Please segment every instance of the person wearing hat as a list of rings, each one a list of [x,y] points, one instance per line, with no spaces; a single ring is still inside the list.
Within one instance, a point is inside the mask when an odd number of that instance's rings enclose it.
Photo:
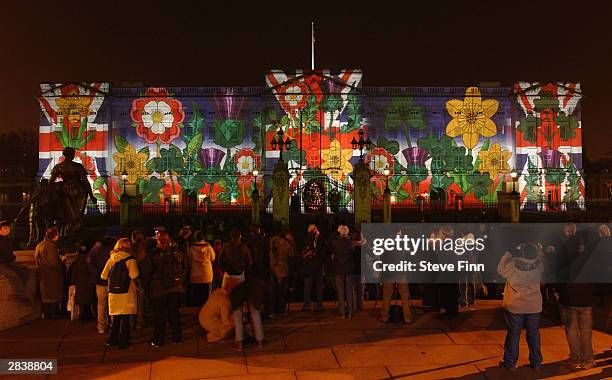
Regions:
[[[58,195],[59,206],[57,210],[57,218],[62,226],[69,235],[79,230],[82,224],[88,195],[94,205],[97,202],[87,176],[87,172],[83,165],[73,161],[76,153],[75,149],[71,147],[65,147],[63,151],[64,160],[53,167],[49,183],[54,184],[57,178],[61,178]]]
[[[349,238],[349,227],[341,224],[338,228],[338,236],[331,241],[329,247],[332,257],[332,263],[334,271],[336,275],[336,283],[339,318],[352,317],[354,303],[353,299],[354,293],[354,285],[353,281],[354,269],[354,264],[353,259],[354,251],[353,242]]]

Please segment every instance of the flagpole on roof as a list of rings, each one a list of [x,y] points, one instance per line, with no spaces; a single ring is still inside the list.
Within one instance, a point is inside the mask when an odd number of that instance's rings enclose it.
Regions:
[[[315,66],[315,47],[314,28],[314,22],[311,22],[311,69],[314,70]]]

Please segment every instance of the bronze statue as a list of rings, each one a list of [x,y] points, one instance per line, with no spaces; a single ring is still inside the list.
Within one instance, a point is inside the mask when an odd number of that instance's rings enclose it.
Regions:
[[[30,229],[29,240],[27,246],[30,247],[34,247],[44,238],[46,230],[51,224],[53,221],[53,209],[50,201],[49,186],[48,179],[42,178],[41,179],[38,186],[34,191],[30,200],[29,213],[29,223]]]
[[[87,173],[83,165],[73,161],[75,154],[75,149],[71,147],[66,147],[63,151],[64,161],[54,166],[51,173],[50,184],[52,187],[55,215],[55,219],[59,225],[63,237],[70,237],[81,228],[87,202],[87,196],[89,196],[95,206],[97,202],[87,177]],[[61,178],[61,182],[56,182],[57,177]]]

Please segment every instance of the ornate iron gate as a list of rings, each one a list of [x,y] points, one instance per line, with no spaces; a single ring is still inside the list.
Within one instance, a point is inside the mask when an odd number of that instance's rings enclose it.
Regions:
[[[344,212],[353,212],[353,189],[349,186],[344,185],[331,179],[327,176],[323,175],[311,179],[296,187],[292,192],[290,208],[292,213],[313,214],[322,214]]]

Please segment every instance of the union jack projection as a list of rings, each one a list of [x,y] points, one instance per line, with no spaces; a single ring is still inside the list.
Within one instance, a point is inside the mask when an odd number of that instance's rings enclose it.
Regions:
[[[73,147],[76,151],[75,161],[83,164],[87,171],[89,180],[99,201],[104,203],[107,199],[105,178],[107,174],[106,161],[108,157],[109,119],[110,115],[105,112],[102,107],[109,90],[109,83],[94,82],[90,83],[64,84],[58,83],[54,84],[46,83],[40,85],[41,92],[38,98],[41,108],[41,116],[39,132],[39,177],[49,178],[53,167],[63,160],[62,151],[65,147]]]
[[[582,207],[585,191],[582,162],[582,129],[580,113],[581,87],[579,83],[561,82],[549,83],[527,82],[515,83],[514,90],[520,115],[515,119],[516,133],[516,161],[520,173],[519,180],[522,208],[528,209],[542,208],[546,209],[560,205],[568,209]]]

